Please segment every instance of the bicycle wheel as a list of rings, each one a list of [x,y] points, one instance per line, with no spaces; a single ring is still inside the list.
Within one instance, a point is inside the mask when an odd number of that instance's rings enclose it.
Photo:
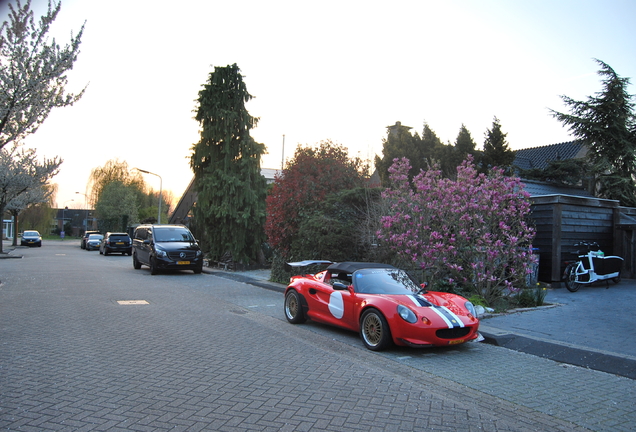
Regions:
[[[577,292],[580,287],[580,283],[577,282],[576,270],[579,263],[572,263],[567,266],[564,272],[564,280],[566,288],[571,292]]]

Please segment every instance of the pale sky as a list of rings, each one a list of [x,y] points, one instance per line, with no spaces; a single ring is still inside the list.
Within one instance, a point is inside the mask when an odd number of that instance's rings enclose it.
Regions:
[[[250,114],[261,119],[251,136],[266,145],[269,153],[262,161],[262,168],[280,168],[283,157],[290,158],[298,144],[313,145],[328,138],[348,148],[350,155],[372,160],[381,150],[387,127],[399,121],[421,134],[425,121],[444,142],[454,142],[463,123],[481,149],[485,133],[497,115],[512,149],[542,146],[570,140],[571,136],[549,113],[549,108],[565,111],[560,94],[583,100],[602,89],[595,57],[607,63],[621,76],[633,80],[628,92],[636,94],[636,0],[508,0],[276,1],[208,1],[64,0],[52,34],[64,46],[86,21],[79,58],[69,76],[68,91],[77,91],[88,84],[85,96],[74,106],[54,110],[38,132],[25,140],[25,146],[37,149],[39,156],[64,158],[60,174],[53,179],[59,186],[57,204],[84,209],[84,195],[91,170],[115,158],[163,177],[163,190],[171,190],[178,200],[193,176],[188,164],[191,146],[199,140],[199,124],[193,119],[198,94],[214,67],[237,63],[253,99],[247,106]],[[46,7],[46,0],[32,0],[38,17]],[[147,183],[156,190],[160,186],[158,177],[145,175]],[[8,19],[3,5],[1,21]]]

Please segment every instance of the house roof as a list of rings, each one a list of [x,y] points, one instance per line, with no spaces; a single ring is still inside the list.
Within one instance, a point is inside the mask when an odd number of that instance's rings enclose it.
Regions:
[[[515,159],[513,165],[521,169],[533,169],[531,168],[543,169],[547,168],[550,161],[560,160],[575,159],[581,158],[585,156],[587,152],[587,146],[581,141],[570,141],[566,142],[537,147],[517,150],[515,154]]]
[[[544,182],[521,179],[525,186],[524,190],[532,197],[548,195],[568,195],[593,198],[595,196],[582,188],[560,186],[553,184]]]

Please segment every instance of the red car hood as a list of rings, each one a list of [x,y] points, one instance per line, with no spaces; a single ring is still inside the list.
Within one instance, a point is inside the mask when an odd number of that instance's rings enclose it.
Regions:
[[[413,307],[429,307],[425,304],[428,302],[436,306],[441,306],[446,308],[457,315],[466,316],[468,313],[464,305],[467,300],[464,298],[455,294],[450,293],[430,291],[419,295],[394,295],[386,294],[381,296],[389,298],[396,302]],[[421,301],[423,298],[426,302]]]

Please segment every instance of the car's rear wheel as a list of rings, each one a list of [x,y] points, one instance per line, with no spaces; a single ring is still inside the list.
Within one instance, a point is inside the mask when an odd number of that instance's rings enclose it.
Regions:
[[[617,284],[621,281],[621,272],[619,272],[618,276],[614,278],[612,278],[613,282]]]
[[[566,288],[571,292],[575,292],[579,290],[581,284],[576,281],[576,270],[579,263],[570,263],[566,268],[564,272],[564,280]]]
[[[362,315],[360,323],[360,335],[366,347],[371,350],[375,351],[379,351],[387,348],[391,345],[392,341],[390,330],[387,322],[383,315],[376,309],[367,309]]]
[[[137,259],[136,255],[133,255],[132,259],[133,261],[133,265],[134,269],[141,269],[141,264]]]
[[[303,312],[299,293],[296,290],[290,289],[285,296],[284,309],[285,316],[288,321],[293,324],[297,324],[304,323],[306,319]]]
[[[106,248],[104,248],[104,255],[108,255],[109,253],[108,249]]]

